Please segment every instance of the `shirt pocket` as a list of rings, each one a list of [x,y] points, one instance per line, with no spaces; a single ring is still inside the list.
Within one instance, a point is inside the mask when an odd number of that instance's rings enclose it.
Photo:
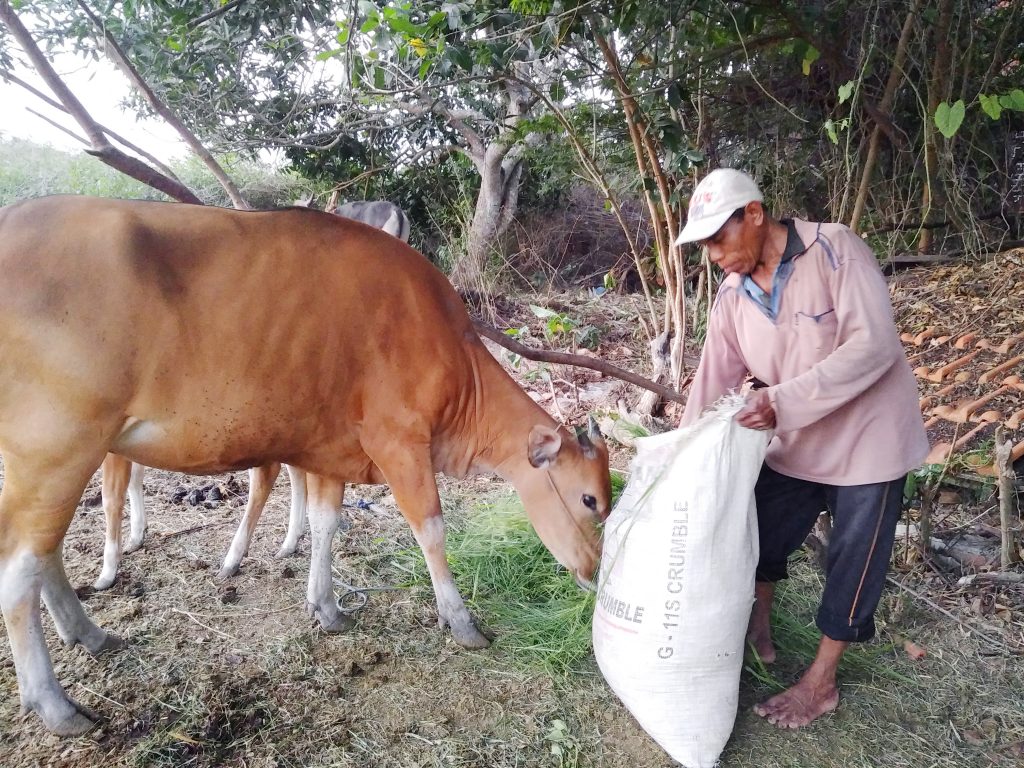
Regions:
[[[799,311],[795,313],[794,322],[797,337],[801,347],[812,353],[815,359],[819,360],[835,350],[838,324],[834,307],[823,311],[813,312],[807,312]]]

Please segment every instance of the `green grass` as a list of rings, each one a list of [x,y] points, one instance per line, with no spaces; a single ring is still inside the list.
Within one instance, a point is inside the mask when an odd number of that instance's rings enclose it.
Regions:
[[[561,677],[580,670],[581,663],[591,655],[591,619],[594,607],[594,594],[583,591],[545,548],[529,523],[518,500],[513,497],[500,497],[480,505],[448,533],[448,559],[458,586],[471,610],[487,627],[497,632],[495,647],[507,653],[515,664],[544,670],[553,677]],[[402,558],[415,575],[417,583],[430,584],[420,549],[412,548],[402,553]]]

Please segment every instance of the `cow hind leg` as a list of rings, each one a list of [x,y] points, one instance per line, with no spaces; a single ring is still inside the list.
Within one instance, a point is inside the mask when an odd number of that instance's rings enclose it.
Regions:
[[[341,507],[344,491],[344,483],[307,473],[309,498],[308,509],[311,544],[310,568],[307,590],[307,612],[311,618],[316,618],[324,630],[333,633],[346,631],[354,625],[354,619],[340,611],[333,585],[331,545],[341,522]]]
[[[248,501],[241,521],[231,543],[217,578],[223,580],[237,574],[241,561],[247,552],[256,525],[261,515],[274,483],[280,471],[281,465],[277,462],[249,469],[250,483]]]
[[[52,456],[43,461],[29,461],[5,454],[5,482],[0,495],[0,528],[5,534],[0,540],[0,604],[11,648],[23,711],[35,711],[49,730],[60,735],[80,734],[92,728],[97,718],[94,714],[68,697],[56,678],[43,635],[40,611],[40,598],[46,600],[59,636],[68,644],[83,644],[90,653],[96,654],[120,644],[117,638],[105,632],[90,621],[64,574],[61,558],[62,541],[88,479],[103,458],[100,454],[91,465],[79,458],[62,463]]]
[[[145,465],[133,463],[127,492],[129,501],[130,517],[130,533],[128,542],[124,549],[124,553],[131,553],[140,548],[144,539],[147,523],[144,499],[143,481],[145,470]]]
[[[105,535],[102,570],[94,585],[95,590],[105,590],[112,586],[116,577],[122,552],[122,523],[125,492],[130,483],[132,464],[129,460],[115,454],[107,454],[102,465],[102,503],[105,520]]]
[[[389,450],[370,455],[387,479],[400,510],[410,525],[424,556],[436,597],[440,628],[449,628],[455,641],[461,646],[472,649],[488,647],[491,643],[478,628],[464,603],[455,583],[446,557],[445,544],[445,528],[428,446],[421,451],[410,450],[404,446],[395,445]]]
[[[301,536],[306,518],[307,496],[306,475],[304,471],[289,465],[285,465],[289,475],[291,491],[291,503],[288,527],[285,539],[276,557],[281,558],[293,555],[298,551],[298,543]]]

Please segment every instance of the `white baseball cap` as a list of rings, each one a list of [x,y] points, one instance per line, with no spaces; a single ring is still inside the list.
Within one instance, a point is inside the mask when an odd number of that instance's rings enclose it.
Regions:
[[[677,245],[705,240],[717,233],[735,211],[753,201],[763,202],[763,195],[752,178],[743,172],[734,169],[720,168],[709,173],[696,187],[690,200],[686,225],[680,233],[676,241]]]

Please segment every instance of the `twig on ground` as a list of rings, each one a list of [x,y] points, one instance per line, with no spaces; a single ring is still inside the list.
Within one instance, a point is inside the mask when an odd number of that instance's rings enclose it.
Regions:
[[[971,574],[960,578],[957,583],[959,587],[967,587],[972,585],[976,582],[1007,584],[1024,584],[1024,573],[1010,572],[984,572],[986,573]]]
[[[184,535],[215,526],[222,525],[224,521],[217,521],[194,526],[188,528],[170,532],[156,534],[162,539],[171,538]]]
[[[171,607],[172,612],[183,615],[198,625],[227,639],[237,642],[239,642],[239,638],[235,637],[210,626],[200,621],[190,612],[175,607]]]
[[[998,650],[1008,652],[1016,655],[1021,653],[1021,650],[1009,647],[1003,640],[993,638],[976,628],[972,627],[954,614],[920,593],[905,585],[888,575],[885,580],[893,585],[933,608],[954,621],[970,633],[972,633]]]

